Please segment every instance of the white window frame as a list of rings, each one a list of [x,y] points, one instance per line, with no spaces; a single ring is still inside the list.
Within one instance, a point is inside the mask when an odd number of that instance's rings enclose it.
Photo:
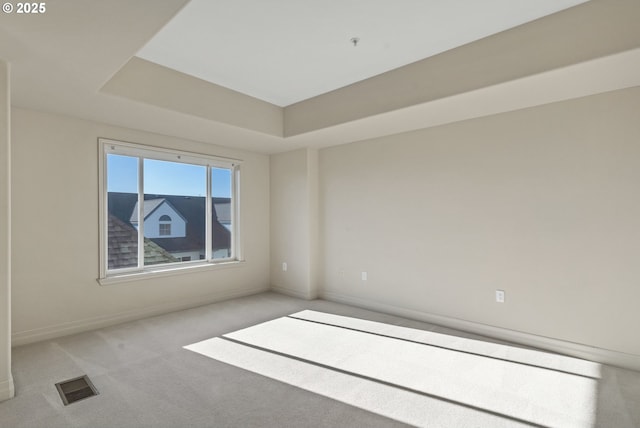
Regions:
[[[172,233],[172,232],[171,228],[172,224],[171,222],[160,222],[159,225],[158,236],[162,237],[163,236],[167,237],[171,237]]]
[[[229,266],[243,262],[240,243],[240,228],[239,189],[241,160],[155,147],[103,138],[99,138],[99,187],[100,197],[99,202],[100,252],[99,275],[98,282],[103,285],[153,276],[163,276],[188,272],[194,269]],[[138,226],[138,266],[129,268],[108,269],[108,219],[107,154],[113,154],[138,157],[138,218],[142,218],[144,192],[143,187],[143,159],[148,159],[184,163],[206,167],[206,196],[205,259],[156,265],[144,266],[144,225],[141,221]],[[211,168],[224,168],[232,171],[231,190],[231,256],[223,259],[213,259],[213,253],[211,237],[212,223],[212,179]]]

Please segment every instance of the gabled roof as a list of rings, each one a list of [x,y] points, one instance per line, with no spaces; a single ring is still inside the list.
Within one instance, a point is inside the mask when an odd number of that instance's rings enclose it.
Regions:
[[[171,195],[155,195],[145,195],[150,201],[159,200],[165,200],[187,220],[186,236],[179,238],[152,238],[152,240],[169,252],[193,251],[205,249],[205,237],[202,232],[205,228],[205,197],[190,197]],[[128,225],[131,220],[133,208],[137,205],[138,195],[133,193],[108,192],[108,199],[109,212]],[[231,203],[229,198],[214,198],[214,205],[212,238],[213,250],[229,248],[231,239],[230,231],[222,225],[216,213],[218,206]]]
[[[187,220],[178,209],[165,198],[157,198],[155,199],[148,199],[144,200],[143,206],[144,218],[145,220],[162,205],[166,204],[182,218],[186,222]],[[129,221],[133,224],[138,223],[138,202],[136,201]]]
[[[226,198],[214,198],[213,202],[217,218],[223,224],[227,223],[231,223],[231,204],[230,199]]]

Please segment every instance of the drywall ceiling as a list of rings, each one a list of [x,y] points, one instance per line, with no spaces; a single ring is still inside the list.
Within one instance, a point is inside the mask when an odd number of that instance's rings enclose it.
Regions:
[[[139,58],[136,54],[190,4],[187,0],[57,0],[47,3],[46,13],[30,15],[0,13],[0,59],[9,63],[11,72],[11,101],[13,106],[48,112],[212,144],[264,153],[274,153],[309,146],[320,147],[346,143],[573,98],[640,85],[640,2],[636,0],[592,0],[513,28],[283,108],[245,94]],[[349,54],[374,42],[369,33],[358,33],[362,44],[354,48],[347,43]],[[536,5],[541,1],[507,0],[503,4]],[[388,27],[400,30],[405,26],[395,18]],[[501,13],[483,2],[469,1],[484,4],[486,14]],[[257,79],[262,73],[262,66],[250,70]],[[311,24],[316,12],[304,15]],[[224,5],[236,8],[236,1],[227,1]],[[242,24],[245,20],[239,19],[230,24]],[[271,30],[268,24],[265,30],[265,38]],[[415,3],[437,4],[426,0]],[[288,36],[297,40],[298,33]]]
[[[138,57],[280,106],[290,105],[417,61],[579,4],[586,0],[405,0],[400,2],[385,0],[273,0],[192,0],[137,53]]]

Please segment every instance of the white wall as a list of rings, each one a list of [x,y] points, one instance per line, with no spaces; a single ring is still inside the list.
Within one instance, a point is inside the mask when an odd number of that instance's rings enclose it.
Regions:
[[[12,117],[13,163],[13,331],[14,345],[92,328],[180,308],[194,306],[230,297],[258,292],[269,288],[269,160],[267,156],[217,147],[212,144],[198,143],[61,116],[14,108]],[[241,217],[244,263],[237,267],[102,286],[95,281],[98,276],[98,136],[113,139],[243,159],[242,170]]]
[[[272,155],[270,159],[271,231],[271,285],[276,290],[302,298],[311,299],[317,297],[317,250],[318,246],[317,199],[317,174],[318,152],[312,149],[300,149],[295,151]],[[283,271],[283,263],[287,263],[287,270]]]
[[[320,201],[322,248],[322,292],[325,297],[380,308],[393,308],[415,314],[430,314],[542,336],[640,356],[636,327],[640,324],[640,286],[640,143],[640,87],[408,133],[320,150]],[[498,305],[493,297],[496,289],[506,290],[506,303]],[[368,281],[361,281],[360,272],[368,271]]]
[[[11,177],[10,92],[10,77],[9,66],[4,62],[0,60],[0,401],[14,397],[14,388],[11,373],[11,259],[10,245],[11,241],[11,196],[10,191]]]

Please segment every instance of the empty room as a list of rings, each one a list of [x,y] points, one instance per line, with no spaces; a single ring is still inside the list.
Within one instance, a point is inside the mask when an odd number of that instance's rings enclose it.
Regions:
[[[0,13],[0,428],[90,427],[640,427],[640,56],[639,0],[340,0],[53,0],[29,3],[5,0]]]

